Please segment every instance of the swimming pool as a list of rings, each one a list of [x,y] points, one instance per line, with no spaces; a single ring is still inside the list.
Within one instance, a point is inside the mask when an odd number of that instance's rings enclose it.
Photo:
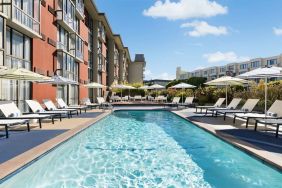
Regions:
[[[71,139],[7,180],[0,187],[42,188],[73,187],[229,187],[281,187],[282,174],[201,129],[189,122],[169,112],[163,111],[116,111]]]

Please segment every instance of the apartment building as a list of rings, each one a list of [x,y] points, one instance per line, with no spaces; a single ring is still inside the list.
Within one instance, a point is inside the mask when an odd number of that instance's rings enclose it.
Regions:
[[[93,98],[98,95],[102,96],[105,92],[107,88],[103,89],[88,89],[83,86],[90,82],[97,82],[107,86],[121,82],[129,81],[129,67],[132,62],[130,58],[129,49],[124,46],[120,35],[114,34],[104,13],[100,13],[92,0],[0,0],[0,65],[12,68],[24,68],[46,76],[60,75],[76,82],[76,84],[68,85],[37,84],[19,80],[20,88],[17,87],[18,81],[4,80],[0,80],[1,100],[12,100],[18,103],[21,109],[28,111],[24,101],[31,98],[41,101],[46,98],[53,100],[57,97],[61,97],[70,104],[78,104],[80,99],[87,97]]]
[[[176,72],[176,79],[180,80],[185,79],[187,79],[191,77],[203,77],[207,78],[208,81],[211,80],[224,76],[237,76],[244,73],[255,69],[260,67],[271,66],[277,66],[282,67],[282,54],[279,55],[270,57],[262,58],[255,58],[248,61],[236,63],[230,63],[226,65],[222,66],[215,66],[202,69],[195,70],[190,72],[187,72],[181,69],[181,67],[177,67]]]

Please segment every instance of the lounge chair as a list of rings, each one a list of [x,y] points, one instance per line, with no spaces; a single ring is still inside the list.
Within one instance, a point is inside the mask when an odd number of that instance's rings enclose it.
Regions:
[[[61,122],[63,116],[66,115],[69,117],[68,112],[66,111],[47,111],[44,109],[43,108],[38,101],[32,100],[25,100],[29,107],[32,111],[32,112],[36,114],[47,115],[51,115],[58,116]]]
[[[276,135],[275,133],[276,138],[278,138],[279,128],[281,125],[282,127],[282,119],[257,119],[255,123],[255,129],[254,129],[256,132],[257,128],[257,127],[259,123],[262,124],[267,125],[276,126]]]
[[[215,104],[211,106],[198,106],[194,107],[196,108],[196,112],[197,114],[197,109],[200,109],[201,111],[202,114],[202,110],[205,109],[206,109],[206,113],[207,113],[207,109],[209,108],[213,108],[220,107],[223,103],[225,100],[225,98],[219,98]]]
[[[227,107],[218,107],[208,108],[206,112],[207,114],[207,111],[212,111],[212,116],[213,116],[216,114],[214,113],[220,110],[232,110],[236,109],[242,99],[240,98],[233,98],[232,100]]]
[[[18,108],[14,102],[5,102],[1,104],[0,105],[0,109],[5,117],[0,117],[0,119],[4,119],[5,120],[9,119],[18,120],[26,120],[26,119],[30,120],[34,119],[38,120],[39,124],[39,127],[42,128],[42,120],[45,119],[51,119],[53,124],[54,124],[54,116],[52,115],[45,115],[29,113],[21,113],[21,112]]]
[[[121,100],[124,101],[129,101],[129,96],[124,96],[124,98],[123,96]]]
[[[88,98],[86,98],[82,100],[82,104],[87,106],[87,107],[91,109],[95,108],[99,106],[99,104],[95,103],[91,103],[90,99]]]
[[[118,102],[122,100],[122,98],[116,95],[114,95],[110,97],[110,100],[113,102]]]
[[[226,119],[226,115],[228,114],[232,114],[237,113],[237,114],[242,113],[252,112],[254,108],[257,104],[259,100],[260,99],[248,99],[245,104],[244,104],[240,110],[233,109],[232,111],[232,109],[224,110],[217,110],[215,114],[216,118],[218,115],[219,114],[223,114],[224,118],[224,120]]]
[[[234,116],[233,122],[235,125],[236,118],[239,118],[243,120],[246,120],[246,128],[248,128],[249,121],[252,119],[257,119],[261,118],[270,119],[277,119],[282,118],[282,109],[281,111],[282,104],[282,100],[276,100],[271,106],[265,115],[265,113],[248,113],[240,114],[235,113]]]
[[[185,101],[183,102],[185,103],[180,103],[179,106],[189,107],[193,106],[193,103],[194,97],[186,97]]]
[[[105,109],[113,108],[113,106],[109,103],[105,101],[103,97],[97,97],[97,101],[100,106],[100,108]]]
[[[77,111],[79,110],[73,109],[60,109],[56,107],[54,103],[50,100],[48,99],[44,99],[43,102],[44,104],[48,110],[49,111],[67,111],[70,118],[71,116],[72,118],[73,113],[72,115],[73,112],[77,114],[77,116],[79,112]]]
[[[154,101],[154,97],[150,96],[148,96],[147,99],[148,101],[153,102]]]
[[[5,128],[5,135],[7,139],[9,136],[8,132],[8,128],[13,126],[18,125],[26,124],[27,126],[28,133],[30,130],[29,121],[26,119],[18,120],[14,120],[6,119],[8,120],[2,119],[0,121],[0,126],[4,126]]]
[[[142,96],[141,95],[138,95],[134,96],[134,101],[138,101],[136,100],[142,101]]]
[[[180,102],[180,97],[174,97],[171,103],[166,103],[163,105],[167,106],[172,107],[177,107],[178,109],[179,100]]]
[[[66,104],[62,98],[56,98],[57,103],[60,109],[72,109],[79,110],[80,114],[81,114],[82,110],[84,110],[86,114],[87,109],[87,106],[81,106],[77,105],[69,106]]]

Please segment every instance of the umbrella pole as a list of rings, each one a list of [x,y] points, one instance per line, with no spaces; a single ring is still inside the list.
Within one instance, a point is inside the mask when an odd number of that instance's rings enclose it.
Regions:
[[[184,89],[182,87],[182,106],[184,104],[183,99],[183,94],[184,90],[183,92]]]
[[[228,105],[228,97],[227,99],[228,96],[227,85],[226,83],[226,109]]]
[[[268,91],[268,87],[267,84],[268,80],[266,76],[265,79],[265,119],[267,115],[267,100],[268,96],[267,95]]]

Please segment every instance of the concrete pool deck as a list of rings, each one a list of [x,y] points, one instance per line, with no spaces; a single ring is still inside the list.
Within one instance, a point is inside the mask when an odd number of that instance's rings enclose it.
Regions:
[[[221,116],[216,118],[194,113],[196,109],[190,108],[191,109],[177,110],[172,110],[172,112],[190,121],[199,127],[213,134],[229,143],[242,150],[256,157],[278,169],[282,171],[282,138],[275,138],[274,130],[269,128],[267,130],[270,132],[265,132],[265,126],[259,126],[258,131],[254,131],[254,124],[250,123],[249,128],[245,128],[245,122],[239,120],[233,125],[233,118],[226,118],[225,122]]]
[[[56,121],[54,125],[49,122],[44,122],[41,130],[37,124],[31,124],[32,127],[31,132],[27,132],[25,127],[20,128],[10,132],[11,133],[9,138],[0,137],[0,181],[17,170],[23,167],[70,138],[106,116],[112,112],[110,111],[104,111],[95,109],[69,119],[63,119],[63,122]],[[182,110],[171,109],[154,106],[148,106],[144,107],[140,106],[127,107],[123,106],[121,107],[115,107],[114,110],[169,110],[178,115],[194,123],[201,128],[202,128],[235,146],[282,170],[282,138],[277,139],[274,135],[267,133],[253,131],[253,126],[250,126],[247,130],[243,125],[242,127],[243,122],[238,121],[234,127],[231,119],[227,117],[227,121],[223,121],[222,117],[215,118],[211,117],[204,117],[201,115],[194,113],[195,109],[191,108]]]
[[[111,112],[95,109],[69,119],[64,118],[61,122],[57,120],[54,125],[50,122],[43,122],[41,130],[36,122],[31,125],[31,131],[27,132],[25,126],[21,127],[16,126],[13,132],[9,130],[10,136],[7,140],[4,136],[0,138],[0,181],[4,178],[31,162],[70,138],[106,116]],[[0,132],[2,135],[3,131]]]

